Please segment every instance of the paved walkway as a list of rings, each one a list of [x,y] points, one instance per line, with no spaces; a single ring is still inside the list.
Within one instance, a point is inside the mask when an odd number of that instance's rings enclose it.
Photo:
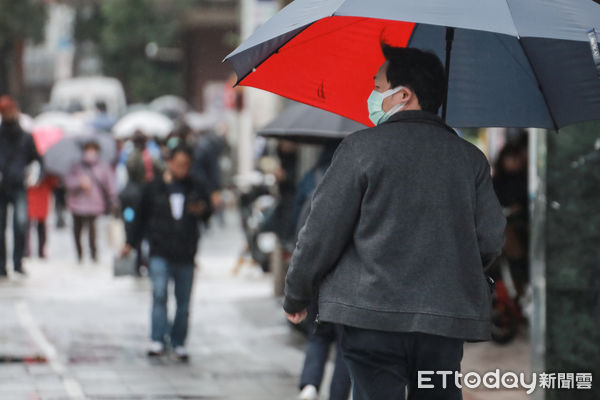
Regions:
[[[148,280],[111,277],[111,251],[104,251],[99,264],[75,265],[70,232],[53,230],[50,235],[49,262],[31,259],[25,264],[30,276],[25,280],[0,281],[0,400],[59,400],[82,399],[107,400],[235,399],[246,400],[279,400],[294,399],[303,356],[304,339],[287,324],[283,317],[280,300],[272,297],[272,278],[252,268],[245,268],[234,278],[231,273],[243,241],[235,214],[228,214],[226,227],[217,226],[207,234],[202,243],[199,271],[194,292],[191,328],[188,345],[192,360],[186,365],[166,357],[152,361],[145,356],[149,326],[150,294]],[[499,367],[526,369],[528,349],[524,339],[506,348],[485,343],[466,346],[463,369],[492,370]],[[500,393],[478,392],[464,395],[466,399],[522,399],[519,393]],[[36,356],[47,361],[36,363]],[[30,362],[18,362],[29,357]]]

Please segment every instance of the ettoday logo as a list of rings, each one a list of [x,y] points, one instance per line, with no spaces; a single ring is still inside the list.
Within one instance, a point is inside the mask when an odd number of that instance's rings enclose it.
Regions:
[[[475,372],[470,372],[463,374],[456,371],[418,371],[418,389],[432,389],[436,387],[435,382],[444,389],[453,384],[460,389],[464,387],[471,389],[479,388],[482,386],[488,389],[520,389],[525,390],[527,394],[533,393],[537,388],[546,389],[569,389],[588,390],[592,388],[592,373],[533,373],[527,374],[523,372],[517,373],[508,371],[503,373],[498,369],[482,374]]]

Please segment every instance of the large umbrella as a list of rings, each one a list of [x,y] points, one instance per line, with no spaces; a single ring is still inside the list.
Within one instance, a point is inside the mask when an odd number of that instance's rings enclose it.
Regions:
[[[167,137],[174,127],[173,122],[167,117],[157,112],[146,110],[141,110],[128,113],[116,123],[113,128],[113,132],[116,138],[122,139],[131,138],[137,129],[144,132],[147,136],[161,138]]]
[[[150,109],[154,111],[162,113],[170,118],[175,119],[181,116],[187,112],[190,107],[188,103],[182,98],[178,96],[172,95],[165,95],[157,98],[150,103]]]
[[[291,140],[306,143],[320,143],[334,139],[341,139],[353,132],[367,128],[366,126],[354,121],[333,113],[300,103],[292,103],[285,108],[276,118],[263,128],[256,133],[261,136],[273,138]]]
[[[32,134],[37,150],[40,155],[44,155],[49,149],[59,142],[60,142],[64,135],[63,131],[59,128],[49,127],[38,127],[33,130]]]
[[[496,126],[557,128],[576,122],[600,118],[600,55],[597,42],[600,25],[600,6],[592,0],[348,0],[296,0],[269,20],[227,57],[238,75],[240,84],[259,88],[328,110],[369,125],[366,100],[373,88],[373,75],[384,60],[379,47],[381,39],[392,45],[414,47],[434,51],[449,68],[447,122],[457,127]]]
[[[88,133],[90,129],[86,125],[83,119],[75,117],[72,115],[64,112],[56,111],[50,111],[39,114],[34,120],[34,129],[41,128],[57,128],[62,130],[66,136],[75,136],[84,135]]]
[[[63,176],[67,174],[72,166],[82,159],[82,151],[85,144],[90,141],[94,141],[98,143],[100,147],[100,158],[104,161],[111,163],[115,161],[117,155],[115,139],[110,134],[99,134],[77,137],[68,137],[63,139],[50,148],[43,157],[43,160],[46,172],[50,173],[54,175]]]

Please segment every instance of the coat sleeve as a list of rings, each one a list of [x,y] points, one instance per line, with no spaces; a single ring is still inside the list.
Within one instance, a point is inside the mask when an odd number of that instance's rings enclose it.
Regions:
[[[479,170],[477,175],[476,190],[476,226],[479,249],[483,265],[487,265],[500,255],[504,244],[504,232],[506,224],[506,219],[493,187],[489,164],[483,153],[481,157]]]
[[[344,249],[352,238],[358,216],[366,182],[362,175],[360,161],[356,151],[353,151],[353,143],[348,139],[344,140],[336,152],[331,164],[313,195],[310,212],[302,229],[300,230],[297,243],[286,278],[284,310],[289,313],[299,312],[307,307],[314,295],[315,290],[324,278],[335,266]]]
[[[117,189],[116,178],[115,174],[112,167],[107,164],[104,176],[105,176],[105,188],[111,203],[110,205],[114,208],[119,207],[119,198]]]
[[[81,189],[81,176],[80,171],[77,165],[73,165],[69,170],[69,171],[65,177],[64,182],[65,186],[68,191],[76,191]]]

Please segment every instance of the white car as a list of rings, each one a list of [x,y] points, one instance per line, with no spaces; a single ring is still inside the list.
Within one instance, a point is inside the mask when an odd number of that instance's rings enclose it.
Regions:
[[[126,107],[126,99],[124,90],[120,81],[115,78],[99,76],[93,77],[80,77],[61,80],[55,83],[52,89],[49,104],[52,109],[65,110],[70,109],[74,104],[82,107],[84,111],[92,112],[96,110],[96,103],[103,102],[106,104],[108,114],[116,118],[125,113]]]

